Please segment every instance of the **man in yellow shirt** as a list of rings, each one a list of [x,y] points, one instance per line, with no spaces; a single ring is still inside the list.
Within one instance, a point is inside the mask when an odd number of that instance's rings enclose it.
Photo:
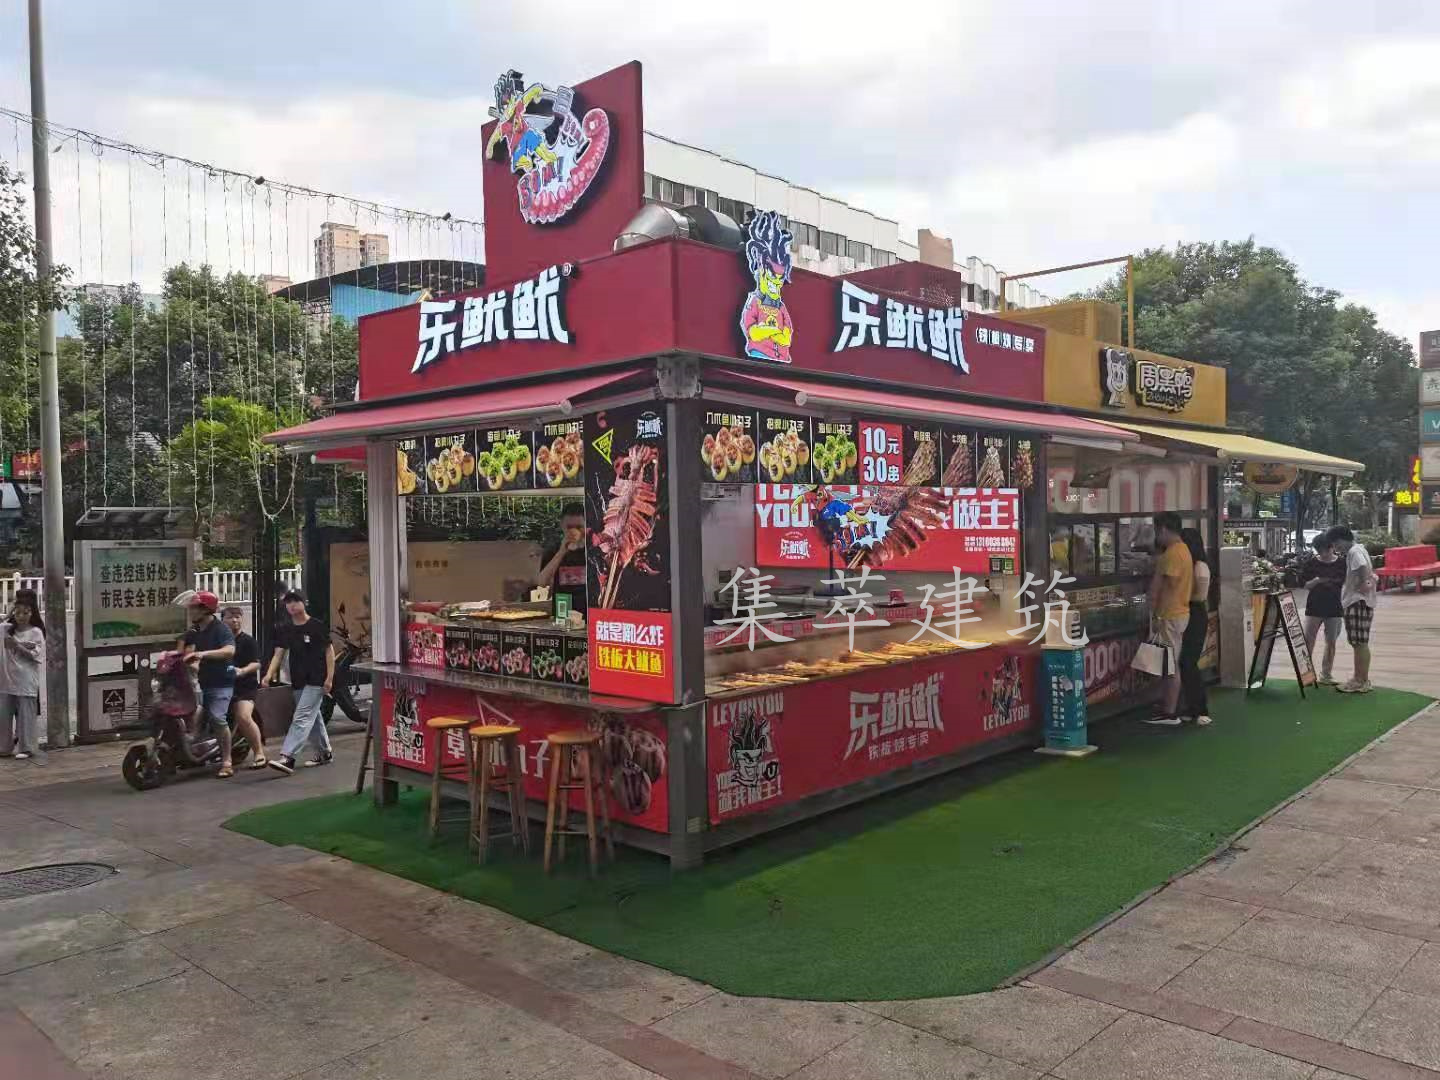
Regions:
[[[1171,653],[1169,672],[1161,681],[1160,713],[1147,722],[1177,727],[1181,722],[1175,711],[1181,686],[1178,664],[1184,633],[1189,620],[1189,604],[1193,583],[1193,558],[1180,535],[1182,524],[1175,512],[1162,512],[1153,518],[1158,555],[1148,592],[1152,622],[1152,639],[1168,646]]]

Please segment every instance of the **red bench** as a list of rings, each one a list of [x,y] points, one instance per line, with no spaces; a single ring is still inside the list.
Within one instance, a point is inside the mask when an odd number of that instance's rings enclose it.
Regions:
[[[1382,589],[1404,584],[1406,580],[1414,579],[1416,591],[1421,592],[1423,578],[1440,581],[1440,560],[1436,560],[1436,546],[1427,544],[1388,548],[1384,554],[1384,565],[1376,570],[1377,580]]]

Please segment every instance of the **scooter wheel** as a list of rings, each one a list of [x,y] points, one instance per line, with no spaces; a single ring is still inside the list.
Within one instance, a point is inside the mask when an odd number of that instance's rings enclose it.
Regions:
[[[163,772],[151,758],[148,748],[137,744],[128,750],[122,762],[122,774],[127,783],[138,792],[157,788],[163,781]]]

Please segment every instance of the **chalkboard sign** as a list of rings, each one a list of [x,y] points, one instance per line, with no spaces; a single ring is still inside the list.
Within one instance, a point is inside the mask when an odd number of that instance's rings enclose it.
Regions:
[[[1307,687],[1316,685],[1316,674],[1293,593],[1286,590],[1268,595],[1246,691],[1264,687],[1276,639],[1283,635],[1288,647],[1302,697]]]

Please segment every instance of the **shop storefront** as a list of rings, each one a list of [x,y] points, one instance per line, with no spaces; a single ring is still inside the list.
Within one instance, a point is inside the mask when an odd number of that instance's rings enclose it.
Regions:
[[[360,401],[272,438],[295,453],[363,447],[367,480],[378,799],[463,759],[463,744],[426,729],[429,716],[496,714],[522,727],[522,767],[532,812],[543,817],[548,733],[579,727],[601,732],[616,838],[689,864],[736,840],[1039,739],[1039,647],[1053,573],[1067,577],[1093,643],[1084,663],[1094,699],[1132,706],[1144,689],[1129,676],[1128,657],[1148,621],[1150,514],[1174,508],[1217,543],[1216,454],[1145,433],[1127,408],[1102,417],[1052,391],[1052,338],[1046,327],[962,311],[959,276],[927,267],[922,289],[903,266],[836,279],[791,267],[783,219],[757,213],[742,234],[697,214],[690,234],[627,240],[642,203],[638,64],[573,87],[517,93],[486,128],[487,283],[483,289],[370,316],[360,322]],[[571,550],[410,544],[410,505],[558,496]],[[516,121],[519,99],[551,103],[552,129]],[[1223,372],[1207,368],[1204,408],[1224,410]],[[1164,393],[1132,372],[1143,409],[1156,408]],[[1099,343],[1088,343],[1099,395]],[[1167,370],[1196,368],[1162,357]]]

